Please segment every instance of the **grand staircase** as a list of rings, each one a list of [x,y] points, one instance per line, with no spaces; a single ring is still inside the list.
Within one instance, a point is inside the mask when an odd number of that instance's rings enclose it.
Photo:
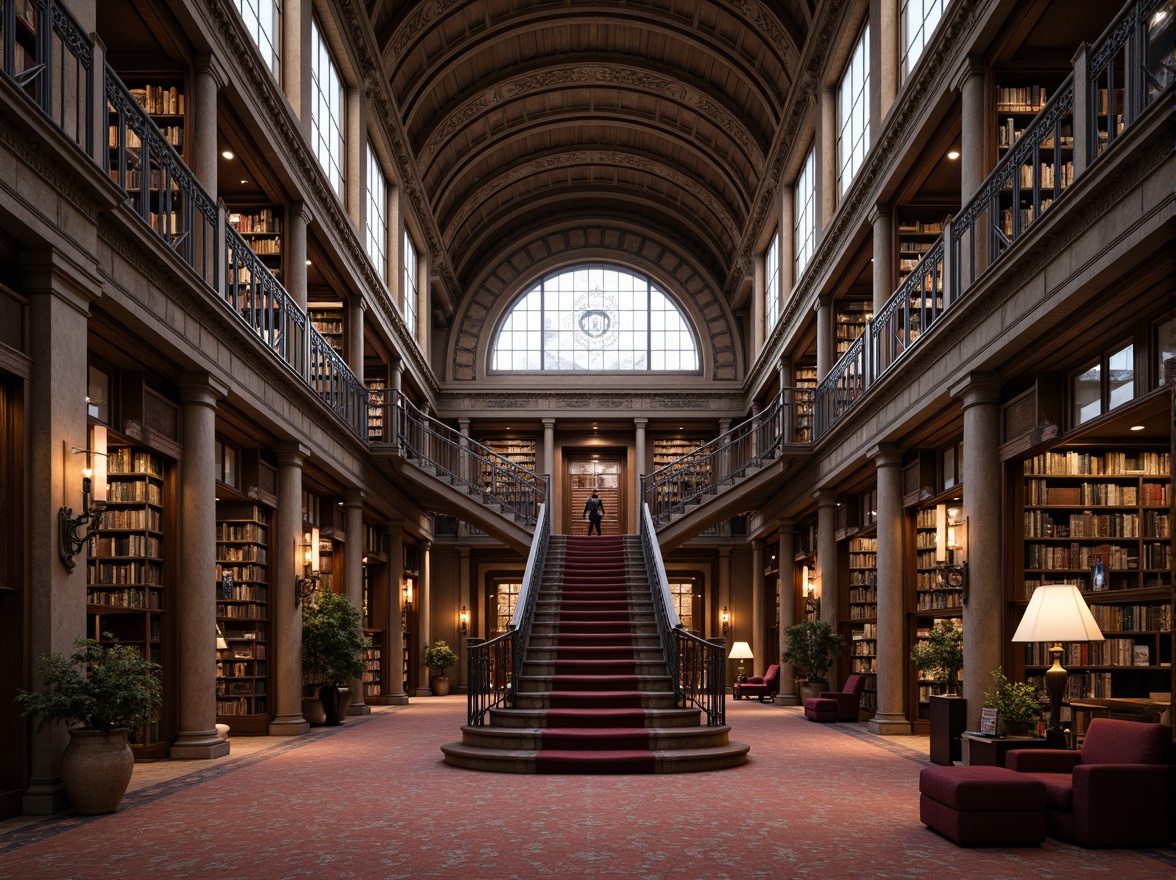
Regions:
[[[470,769],[513,773],[604,774],[670,773],[715,770],[746,763],[749,746],[729,740],[729,726],[702,726],[700,709],[679,708],[658,634],[650,585],[637,537],[551,537],[523,671],[509,708],[491,708],[488,725],[462,727],[462,741],[442,745],[446,763]]]

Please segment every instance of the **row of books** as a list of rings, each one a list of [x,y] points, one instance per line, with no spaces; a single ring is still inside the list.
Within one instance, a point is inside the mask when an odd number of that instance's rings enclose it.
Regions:
[[[1067,643],[1063,645],[1062,664],[1068,666],[1143,666],[1150,665],[1150,647],[1146,644],[1138,644],[1131,638],[1108,638],[1101,642],[1081,642]],[[1025,662],[1027,666],[1047,666],[1052,664],[1051,644],[1045,643],[1032,643],[1025,646]]]
[[[257,714],[264,714],[266,711],[264,698],[258,698],[254,700],[244,697],[234,699],[218,699],[216,705],[216,715],[231,716]]]
[[[916,610],[943,610],[957,608],[962,608],[962,591],[956,590],[928,590],[917,593],[916,600]]]
[[[1112,697],[1112,672],[1087,672],[1085,673],[1070,673],[1067,677],[1066,687],[1062,698],[1067,701],[1088,698],[1107,699]],[[1044,676],[1031,676],[1026,681],[1038,691],[1040,700],[1048,700],[1047,691],[1044,680]]]
[[[131,589],[106,589],[88,588],[86,592],[87,598],[87,604],[114,607],[153,610],[161,609],[161,596],[159,591],[155,590]]]
[[[264,695],[266,691],[264,679],[260,679],[245,681],[227,681],[222,679],[217,681],[217,696],[257,696]]]
[[[1113,451],[1102,453],[1089,453],[1071,450],[1063,452],[1048,452],[1036,455],[1024,461],[1024,474],[1029,475],[1125,475],[1141,474],[1160,476],[1169,476],[1171,466],[1170,453],[1164,452],[1132,451]]]
[[[238,563],[222,561],[218,561],[216,569],[216,576],[219,581],[224,573],[230,573],[235,580],[262,582],[267,581],[267,570],[265,566],[252,563]]]
[[[1139,566],[1139,557],[1137,548],[1133,546],[1122,546],[1113,544],[1081,545],[1074,543],[1067,545],[1048,545],[1028,543],[1025,546],[1025,568],[1037,570],[1089,570],[1096,563],[1100,562],[1113,569],[1122,570],[1137,570]]]
[[[873,639],[862,639],[852,642],[851,655],[860,657],[869,656],[875,656],[876,652],[876,641]]]
[[[107,501],[115,503],[147,503],[157,505],[162,504],[162,487],[160,483],[152,481],[127,481],[117,480],[108,482],[108,490]]]
[[[129,447],[121,447],[108,450],[107,464],[108,474],[112,475],[125,474],[146,474],[163,477],[162,459],[155,454],[133,450]]]
[[[877,623],[867,623],[858,628],[853,629],[851,633],[851,640],[855,641],[866,640],[874,640],[877,636]]]
[[[876,604],[856,604],[849,607],[849,618],[853,620],[872,619],[877,617],[877,608]]]
[[[1025,504],[1035,506],[1139,506],[1141,494],[1139,485],[1112,482],[1084,482],[1077,486],[1059,486],[1043,479],[1034,478],[1027,481]],[[1166,497],[1166,488],[1163,484],[1143,483],[1144,506],[1149,506],[1148,501],[1154,501],[1161,496]]]
[[[252,542],[264,544],[267,539],[267,526],[255,523],[241,523],[219,522],[217,530],[217,542]]]
[[[875,588],[865,588],[858,587],[854,588],[850,588],[848,592],[848,601],[852,603],[870,603],[876,601],[877,593]]]
[[[139,134],[129,127],[112,124],[109,129],[108,145],[112,152],[118,150],[121,135],[125,148],[129,151],[138,151],[142,146],[142,140]],[[157,125],[167,142],[181,152],[184,146],[184,126],[180,124]],[[111,160],[115,160],[116,156],[112,155]]]
[[[1103,632],[1171,632],[1171,604],[1165,603],[1153,605],[1110,605],[1094,604],[1090,608],[1093,617]]]
[[[899,233],[912,233],[937,235],[943,233],[943,221],[932,221],[930,222],[904,219],[899,221],[898,229]]]
[[[1071,514],[1063,519],[1060,515],[1056,520],[1052,514],[1038,510],[1026,510],[1024,516],[1025,536],[1043,538],[1133,538],[1146,537],[1159,538],[1168,537],[1168,514],[1156,515],[1154,511],[1143,517],[1136,513],[1118,513],[1096,514],[1091,511]]]
[[[149,84],[142,87],[130,88],[129,92],[148,114],[184,115],[185,111],[185,101],[183,92],[176,86],[162,86]]]
[[[228,218],[229,222],[238,232],[246,234],[257,233],[282,234],[282,218],[271,208],[265,208],[253,214],[231,213]]]
[[[99,533],[95,536],[91,555],[102,556],[122,557],[139,556],[157,558],[162,555],[162,539],[156,536],[143,534],[137,534],[110,536]]]
[[[217,556],[219,562],[227,563],[244,562],[256,562],[264,565],[267,560],[267,550],[265,546],[254,543],[237,544],[218,542]]]
[[[857,553],[851,552],[849,555],[849,563],[850,567],[858,569],[872,569],[876,567],[877,555],[873,552]]]
[[[218,593],[218,598],[227,601],[267,602],[267,588],[263,585],[234,582],[227,593],[222,586]]]
[[[260,620],[266,619],[266,605],[255,602],[249,602],[242,604],[225,604],[218,601],[216,613],[217,617],[229,619],[237,619]]]
[[[876,666],[876,660],[873,658],[852,657],[851,660],[851,672],[856,673],[874,673],[877,671]]]
[[[91,562],[87,567],[87,583],[94,585],[123,585],[132,584],[158,586],[162,584],[162,565],[157,562],[140,561],[112,562]]]
[[[241,660],[255,659],[260,660],[266,659],[266,647],[264,642],[257,642],[253,640],[243,641],[235,638],[232,645],[226,649],[220,649],[218,655],[225,659],[231,654],[232,659]]]
[[[872,568],[867,569],[854,569],[849,572],[850,578],[850,586],[865,586],[874,589],[876,580],[876,571]]]

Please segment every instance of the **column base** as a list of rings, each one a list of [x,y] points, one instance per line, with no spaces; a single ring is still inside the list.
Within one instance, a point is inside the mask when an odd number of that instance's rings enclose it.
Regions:
[[[798,706],[802,704],[798,695],[794,693],[792,694],[777,694],[774,698],[774,704],[781,706]]]
[[[347,712],[347,716],[365,716],[371,714],[371,707],[365,703],[364,703],[350,705]]]
[[[208,731],[199,731],[179,734],[169,751],[169,758],[179,760],[204,760],[224,757],[230,753],[230,743],[219,736],[215,729]]]
[[[876,714],[868,723],[867,729],[872,733],[885,736],[899,736],[912,734],[912,724],[906,717],[900,714]]]
[[[415,695],[419,697],[428,697],[433,695],[431,689],[428,687],[418,687],[415,692]]]
[[[71,805],[64,792],[60,777],[53,777],[41,779],[33,779],[23,795],[21,808],[24,815],[44,816],[53,815],[70,809]]]
[[[386,694],[380,698],[381,705],[396,706],[400,706],[409,705],[409,695],[403,692]]]
[[[299,736],[307,734],[310,729],[310,723],[301,714],[276,716],[270,723],[268,729],[268,735],[275,736]]]

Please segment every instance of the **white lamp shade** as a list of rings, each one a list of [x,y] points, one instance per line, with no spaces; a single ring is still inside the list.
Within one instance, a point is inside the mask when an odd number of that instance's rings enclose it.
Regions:
[[[728,658],[740,660],[749,659],[753,659],[753,654],[748,642],[744,641],[736,641],[733,645]]]
[[[1078,588],[1071,584],[1043,584],[1035,589],[1020,624],[1012,638],[1012,642],[1073,642],[1100,641],[1104,638]]]

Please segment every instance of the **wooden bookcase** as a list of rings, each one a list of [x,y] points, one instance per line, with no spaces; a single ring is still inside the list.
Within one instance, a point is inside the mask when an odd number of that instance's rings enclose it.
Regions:
[[[652,442],[652,469],[657,471],[677,462],[676,470],[680,469],[680,474],[675,473],[669,474],[669,482],[663,484],[659,490],[663,496],[662,501],[668,503],[674,503],[702,492],[711,482],[709,462],[701,466],[693,460],[692,453],[709,441],[699,438],[684,438],[675,436],[671,438],[655,438]]]
[[[228,216],[228,222],[245,240],[274,277],[280,281],[283,276],[283,223],[281,210],[270,207],[240,207],[239,211],[231,212]]]
[[[897,212],[895,227],[896,271],[896,289],[915,268],[942,235],[946,216],[959,208],[946,207],[900,207]],[[942,278],[938,277],[938,291],[942,292]]]
[[[218,627],[227,647],[217,650],[217,714],[219,722],[230,724],[235,734],[266,734],[270,716],[268,702],[269,669],[267,651],[270,618],[268,558],[270,509],[253,503],[223,500],[217,502],[217,523],[216,614]]]
[[[343,358],[344,352],[344,314],[341,305],[323,306],[312,306],[308,310],[308,316],[311,322],[331,348]]]
[[[876,669],[877,647],[877,538],[873,535],[858,535],[848,540],[848,643],[850,654],[850,672],[868,675],[861,703],[862,710],[871,716],[877,707]]]
[[[872,302],[864,300],[840,300],[836,305],[834,318],[835,324],[836,358],[842,357],[865,329],[866,323],[872,316]]]
[[[1147,697],[1152,692],[1170,692],[1172,652],[1171,599],[1171,455],[1161,447],[1093,447],[1064,447],[1023,460],[1017,488],[1021,516],[1016,595],[1011,597],[1018,619],[1037,584],[1066,582],[1078,585],[1106,638],[1104,642],[1066,644],[1062,662],[1068,671],[1067,698]],[[1033,644],[1023,647],[1024,674],[1038,681],[1051,663],[1047,644]]]
[[[165,558],[165,506],[167,502],[167,480],[163,457],[142,447],[126,446],[108,449],[108,499],[100,530],[89,542],[86,595],[88,637],[105,642],[108,633],[123,644],[133,646],[152,661],[165,665],[164,637],[168,595]],[[140,757],[158,757],[167,751],[158,722],[132,734],[133,746]]]
[[[794,407],[794,425],[795,431],[794,440],[798,443],[811,443],[813,438],[813,405],[810,399],[798,404]],[[800,390],[815,391],[818,383],[817,378],[817,371],[815,365],[799,365],[794,368],[793,385]]]
[[[386,417],[385,405],[388,401],[386,382],[383,378],[368,378],[365,383],[369,393],[368,422],[368,442],[392,442],[392,438],[385,434]]]

